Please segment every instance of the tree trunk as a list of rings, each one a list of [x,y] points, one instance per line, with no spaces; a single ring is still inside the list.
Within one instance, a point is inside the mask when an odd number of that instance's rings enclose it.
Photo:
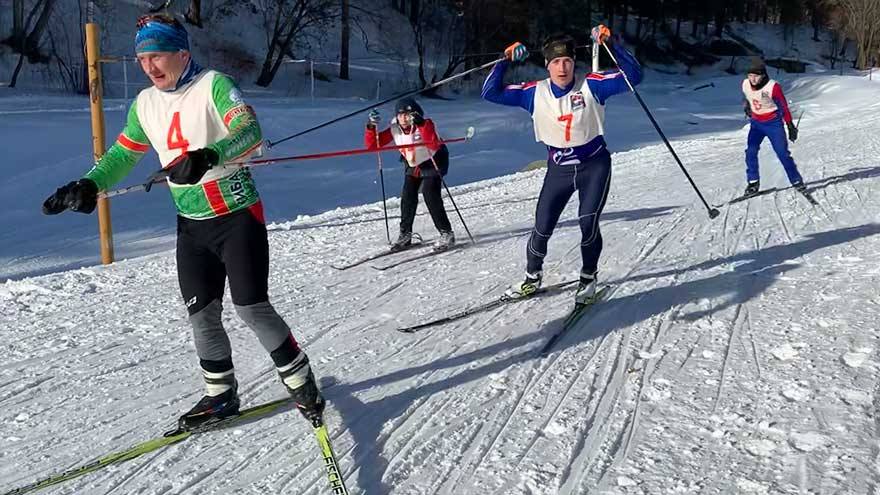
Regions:
[[[409,18],[411,23],[414,24],[419,21],[420,0],[410,0],[410,7]]]
[[[726,22],[726,13],[723,4],[721,5],[716,5],[715,16],[715,31],[714,36],[720,38],[723,33],[723,29]]]
[[[613,1],[609,1],[607,2],[606,3],[606,10],[608,19],[608,25],[613,27],[614,23],[614,5],[615,5]]]
[[[16,47],[20,47],[22,41],[25,37],[24,14],[24,0],[14,0],[13,7],[13,21],[12,42],[12,46]]]
[[[203,25],[201,15],[201,0],[191,0],[189,8],[185,16],[186,21],[202,29]]]
[[[39,52],[39,45],[46,28],[50,19],[52,10],[57,0],[44,0],[43,8],[33,30],[28,35],[24,43],[24,50],[28,57],[29,62],[33,63],[45,61]]]
[[[339,75],[340,79],[347,80],[349,79],[349,58],[350,36],[349,2],[350,0],[342,0],[341,21],[341,39],[340,62],[340,70]]]
[[[830,51],[831,49],[830,57],[831,67],[832,71],[835,67],[837,56],[837,51],[838,37],[833,35],[831,42]]]
[[[275,21],[275,25],[272,38],[268,47],[268,51],[261,69],[261,71],[255,83],[259,86],[264,87],[269,87],[274,76],[271,73],[272,60],[274,60],[276,48],[279,42],[280,27],[282,14],[280,7]]]
[[[625,37],[627,30],[628,21],[629,7],[629,2],[623,2],[622,9],[622,26],[620,31]]]
[[[640,40],[641,38],[641,34],[643,19],[641,10],[639,10],[637,17],[637,19],[635,35],[636,40]]]
[[[678,8],[676,18],[675,38],[680,39],[680,31],[682,18],[684,7],[684,0],[678,0]]]
[[[651,39],[656,41],[656,33],[658,21],[662,19],[662,0],[656,3],[652,9],[651,18],[652,16],[651,35]]]
[[[588,21],[589,26],[592,27],[593,23],[592,24],[591,4],[591,0],[586,0],[586,4],[585,8],[586,12],[586,17]]]
[[[17,82],[17,78],[22,67],[24,59],[24,53],[20,54],[20,55],[16,66],[11,77],[8,87],[13,88],[15,87]]]
[[[816,42],[820,41],[818,37],[822,22],[822,7],[817,3],[822,0],[811,0],[807,2],[807,6],[810,12],[810,18],[813,29],[813,34],[812,39]]]

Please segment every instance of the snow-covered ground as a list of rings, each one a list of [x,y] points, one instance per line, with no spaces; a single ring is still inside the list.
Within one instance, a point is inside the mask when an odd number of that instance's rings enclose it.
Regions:
[[[791,189],[723,208],[721,217],[711,221],[633,99],[626,94],[609,101],[608,134],[614,154],[614,180],[602,227],[606,245],[599,274],[616,289],[543,358],[538,349],[559,328],[573,294],[545,296],[408,336],[394,330],[491,299],[523,274],[524,249],[544,171],[506,175],[543,156],[524,112],[470,100],[424,104],[446,137],[475,124],[477,140],[454,148],[450,183],[477,244],[379,273],[367,265],[341,273],[329,267],[384,248],[384,229],[375,180],[375,157],[268,167],[256,173],[268,207],[272,254],[271,297],[311,356],[330,403],[327,418],[348,486],[354,494],[866,493],[880,483],[875,401],[880,269],[880,136],[880,85],[862,78],[819,75],[787,79],[786,94],[805,115],[793,154],[820,205],[814,208]],[[63,271],[0,283],[0,491],[11,488],[156,436],[201,395],[186,315],[177,292],[172,236],[173,214],[166,191],[120,197],[113,204],[118,254],[133,258],[110,266]],[[7,163],[0,193],[6,198],[0,242],[3,277],[19,278],[95,262],[94,218],[70,213],[48,219],[37,212],[44,195],[88,166],[88,116],[81,101],[0,97],[0,127]],[[45,491],[58,494],[158,493],[327,493],[311,428],[291,410],[256,422],[208,434]],[[710,88],[652,76],[643,93],[709,201],[717,204],[742,192],[745,132],[735,77],[715,78]],[[269,360],[243,322],[226,312],[244,404],[259,404],[285,395]],[[255,98],[267,136],[274,139],[360,105],[346,100],[317,102]],[[575,201],[552,238],[546,268],[548,282],[573,278],[580,269]],[[355,119],[272,151],[280,155],[359,145],[362,122]],[[784,173],[767,145],[761,155],[764,186],[784,185]],[[385,158],[389,191],[400,187],[394,159]],[[437,236],[424,213],[415,226],[427,239]],[[117,129],[123,115],[120,109],[108,113],[108,129]],[[156,164],[152,158],[133,174],[144,178]],[[467,238],[453,216],[461,242]]]

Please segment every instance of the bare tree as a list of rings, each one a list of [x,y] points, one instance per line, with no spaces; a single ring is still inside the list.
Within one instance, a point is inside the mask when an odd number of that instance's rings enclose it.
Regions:
[[[840,6],[844,15],[844,25],[849,36],[855,39],[858,49],[858,54],[856,62],[856,68],[864,70],[869,66],[872,57],[880,40],[880,0],[832,0],[830,3]]]
[[[64,8],[54,13],[51,29],[47,32],[49,51],[52,61],[55,65],[62,84],[66,89],[83,94],[88,94],[88,80],[86,60],[82,48],[85,44],[84,24],[89,20],[83,4],[90,0],[76,0],[75,7],[67,3],[62,3]],[[53,66],[50,62],[49,69]],[[76,7],[76,13],[72,9]]]
[[[806,5],[810,18],[813,29],[813,33],[812,40],[818,42],[819,40],[819,32],[821,28],[826,21],[826,15],[825,11],[822,7],[823,0],[806,0]]]
[[[464,61],[465,37],[462,16],[454,2],[443,0],[410,0],[411,9],[409,19],[416,51],[419,58],[418,75],[420,84],[425,86],[432,82],[450,76]]]
[[[256,81],[257,85],[265,87],[270,85],[286,56],[291,52],[297,37],[305,33],[309,28],[321,26],[330,22],[336,13],[334,0],[258,0],[257,7],[263,14],[267,37],[267,51],[260,74]]]
[[[49,18],[57,0],[43,0],[36,3],[25,21],[24,26],[26,31],[31,22],[38,12],[39,12],[35,26],[18,45],[12,47],[21,54],[14,70],[9,83],[8,87],[15,87],[19,73],[23,65],[24,58],[27,57],[30,63],[48,62],[50,58],[40,52],[40,44],[44,34],[48,25]]]
[[[51,14],[57,0],[43,0],[40,14],[34,27],[25,39],[24,46],[24,50],[28,57],[30,62],[40,61],[43,58],[40,53],[39,46],[48,25]]]
[[[202,4],[201,0],[190,0],[188,4],[186,12],[184,16],[185,21],[190,24],[200,28],[204,27],[202,12]],[[168,11],[174,3],[174,0],[164,0],[151,8],[150,12]]]

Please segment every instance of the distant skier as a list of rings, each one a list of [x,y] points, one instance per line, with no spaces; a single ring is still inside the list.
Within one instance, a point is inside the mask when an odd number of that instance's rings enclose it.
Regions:
[[[629,90],[620,71],[589,73],[581,83],[574,77],[575,59],[575,42],[569,35],[548,37],[543,46],[542,53],[550,77],[540,81],[504,86],[503,77],[511,62],[523,62],[529,57],[526,47],[517,41],[503,52],[508,60],[496,64],[483,85],[482,95],[487,101],[524,108],[532,115],[536,140],[544,143],[549,151],[547,170],[536,209],[534,229],[530,237],[526,252],[527,263],[525,280],[512,286],[506,293],[510,298],[527,296],[539,288],[542,281],[542,269],[549,239],[571,195],[577,190],[580,203],[578,217],[582,234],[581,251],[583,265],[575,298],[576,304],[585,304],[592,300],[596,292],[598,262],[603,246],[599,222],[609,191],[611,175],[611,159],[604,138],[605,103],[609,97]],[[639,84],[642,76],[640,65],[630,53],[618,43],[611,43],[611,31],[601,24],[592,30],[593,43],[607,42],[632,84]]]
[[[744,196],[748,197],[757,194],[760,188],[758,155],[761,144],[765,137],[769,138],[772,146],[785,171],[792,186],[801,192],[805,191],[806,187],[788,148],[783,122],[788,129],[788,138],[793,142],[797,140],[798,130],[794,124],[780,84],[768,77],[765,63],[759,59],[754,59],[742,84],[742,89],[744,96],[744,112],[750,119],[750,127],[745,154],[747,181],[747,185]]]
[[[140,17],[136,37],[136,55],[153,86],[141,91],[128,112],[127,123],[115,143],[85,176],[60,188],[44,202],[43,212],[52,216],[67,209],[88,214],[95,209],[98,193],[121,181],[153,145],[164,168],[150,176],[150,180],[166,179],[177,210],[177,267],[179,283],[194,335],[194,341],[207,394],[178,421],[182,430],[238,414],[239,404],[230,343],[221,321],[223,290],[227,277],[235,310],[254,332],[271,357],[283,383],[301,412],[310,420],[320,417],[325,406],[307,357],[296,342],[290,329],[268,301],[269,250],[262,204],[248,168],[229,163],[247,158],[261,149],[262,133],[253,109],[243,101],[241,92],[230,77],[212,70],[203,70],[191,57],[187,31],[175,18],[159,14]]]
[[[424,112],[418,103],[412,98],[403,98],[396,103],[396,115],[388,128],[380,132],[377,128],[380,121],[380,115],[375,109],[370,113],[364,136],[365,145],[371,149],[387,145],[393,140],[396,145],[423,143],[427,145],[401,150],[405,176],[401,194],[401,218],[398,238],[391,246],[392,251],[402,250],[411,245],[413,224],[418,204],[418,194],[420,187],[426,204],[435,226],[439,232],[439,237],[434,246],[434,251],[446,251],[455,244],[455,237],[443,202],[441,177],[447,174],[449,163],[449,154],[446,145],[442,143],[432,120],[424,118]]]

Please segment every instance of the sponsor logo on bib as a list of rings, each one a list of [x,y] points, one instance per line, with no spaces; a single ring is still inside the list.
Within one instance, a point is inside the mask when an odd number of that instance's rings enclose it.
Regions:
[[[577,110],[585,108],[585,101],[583,93],[578,91],[570,94],[570,101],[572,110]]]

